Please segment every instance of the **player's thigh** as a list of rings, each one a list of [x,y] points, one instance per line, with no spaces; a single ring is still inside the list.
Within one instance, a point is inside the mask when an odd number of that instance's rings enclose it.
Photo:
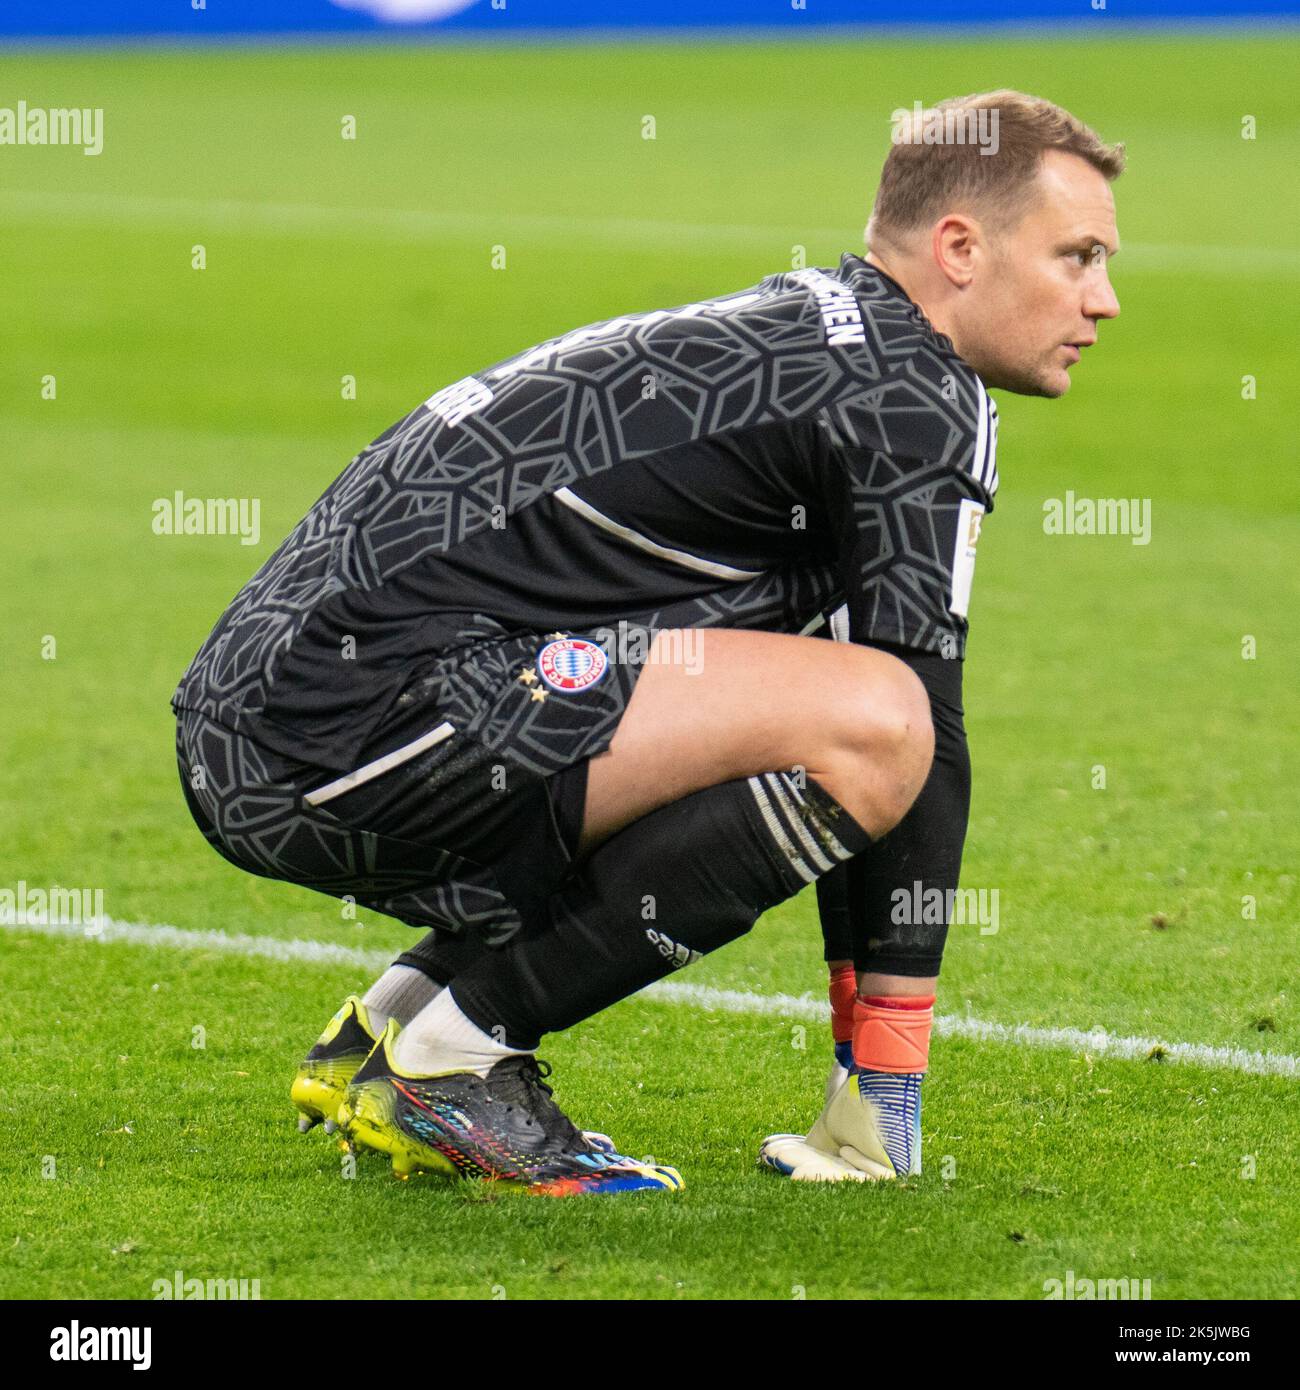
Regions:
[[[710,629],[659,633],[608,750],[590,762],[585,823],[588,842],[664,804],[708,786],[769,770],[801,766],[812,776],[830,778],[849,761],[874,759],[883,766],[890,751],[929,738],[929,708],[924,689],[910,669],[891,655],[860,646],[771,632]],[[691,661],[673,659],[681,651],[691,652]]]

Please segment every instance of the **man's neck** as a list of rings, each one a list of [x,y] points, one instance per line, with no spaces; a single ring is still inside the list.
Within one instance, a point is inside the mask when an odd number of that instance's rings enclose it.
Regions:
[[[868,251],[863,258],[866,263],[883,272],[896,282],[918,307],[934,329],[952,340],[960,353],[952,325],[944,314],[932,303],[928,304],[917,284],[918,277],[907,265],[874,251]]]

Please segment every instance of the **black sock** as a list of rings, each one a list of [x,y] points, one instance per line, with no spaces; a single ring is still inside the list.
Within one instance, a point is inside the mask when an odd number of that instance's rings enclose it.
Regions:
[[[826,962],[853,960],[853,936],[849,897],[849,870],[846,864],[837,866],[817,880],[817,897],[824,947],[824,958]]]
[[[653,812],[607,840],[549,900],[552,930],[495,951],[456,976],[450,991],[458,1006],[478,1026],[514,1047],[532,1051],[543,1034],[567,1028],[747,932],[762,913],[871,843],[865,831],[820,785],[783,773],[771,773],[710,787]]]
[[[437,984],[445,986],[466,969],[490,953],[490,949],[480,934],[471,930],[458,935],[439,929],[430,929],[418,943],[395,960],[393,964],[406,966],[419,970]]]
[[[419,970],[440,986],[445,986],[470,966],[493,951],[479,932],[470,930],[457,935],[442,929],[430,929],[417,944],[392,962]],[[589,763],[585,761],[547,779],[547,788],[558,832],[569,862],[576,858],[582,828]],[[523,930],[527,932],[530,922],[526,922]]]

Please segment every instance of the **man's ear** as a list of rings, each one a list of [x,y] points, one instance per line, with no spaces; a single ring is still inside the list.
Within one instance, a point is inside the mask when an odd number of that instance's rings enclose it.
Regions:
[[[935,223],[932,232],[932,253],[935,264],[947,280],[957,288],[965,288],[973,278],[981,244],[981,232],[978,224],[974,219],[961,214],[949,214]]]

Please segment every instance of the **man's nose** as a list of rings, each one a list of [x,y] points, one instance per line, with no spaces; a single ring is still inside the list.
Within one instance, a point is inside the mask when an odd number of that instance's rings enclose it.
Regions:
[[[1084,306],[1084,316],[1095,320],[1116,318],[1120,312],[1120,304],[1107,275],[1103,272],[1091,285]]]

